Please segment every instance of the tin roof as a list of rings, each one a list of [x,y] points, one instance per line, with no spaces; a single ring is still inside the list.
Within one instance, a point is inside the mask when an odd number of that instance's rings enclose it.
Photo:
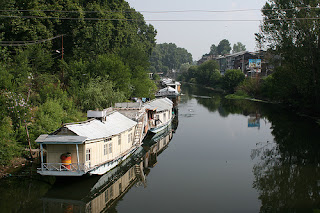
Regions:
[[[48,135],[44,134],[46,135],[40,135],[36,141],[37,143],[46,144],[81,144],[85,142],[87,138],[87,137],[80,136],[62,135]]]
[[[169,85],[171,86],[172,85],[181,85],[181,83],[176,81],[175,82],[167,83],[166,85],[170,86]]]
[[[169,110],[173,108],[173,103],[170,99],[166,98],[158,98],[160,99],[155,99],[149,102],[144,105],[146,107],[144,108],[151,109],[156,109],[157,112],[167,110]]]
[[[74,124],[66,124],[65,127],[79,136],[83,136],[88,138],[88,140],[98,139],[103,138],[107,138],[116,135],[125,131],[135,126],[137,123],[118,112],[113,112],[106,117],[106,121],[102,122],[98,120],[93,119],[85,122]]]

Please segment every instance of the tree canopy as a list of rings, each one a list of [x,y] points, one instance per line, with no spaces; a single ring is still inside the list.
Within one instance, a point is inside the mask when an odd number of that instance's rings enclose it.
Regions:
[[[0,158],[7,162],[17,153],[20,146],[25,146],[27,142],[26,130],[28,127],[32,143],[39,134],[48,133],[60,127],[61,123],[85,120],[84,111],[90,109],[102,109],[110,106],[117,101],[124,101],[132,96],[141,97],[152,97],[157,86],[147,77],[150,64],[149,58],[155,45],[156,32],[152,25],[146,23],[141,13],[135,11],[125,0],[96,1],[90,0],[49,1],[35,0],[30,1],[14,0],[0,1],[1,15],[0,24],[0,145],[10,143],[6,148],[0,148]]]
[[[180,69],[180,66],[185,63],[192,63],[192,56],[186,49],[177,47],[177,45],[173,43],[165,43],[161,44],[157,44],[152,53],[150,61],[151,65],[151,71],[156,72],[163,72],[166,74],[168,70],[176,70]]]
[[[240,42],[237,42],[237,43],[233,45],[232,53],[238,53],[236,52],[246,51],[246,46]]]
[[[226,39],[224,39],[220,41],[217,47],[218,54],[221,55],[230,54],[231,49],[231,45],[229,41]]]
[[[212,44],[210,48],[210,50],[209,54],[212,55],[220,55],[218,53],[218,49],[216,45],[214,44]]]
[[[213,44],[211,45],[209,54],[206,54],[202,56],[211,55],[223,55],[230,54],[231,49],[231,45],[229,41],[226,39],[224,39],[220,41],[218,45]],[[237,42],[237,43],[233,45],[232,52],[233,53],[242,52],[240,51],[245,51],[246,49],[245,45],[240,42]]]
[[[287,0],[282,1],[276,0],[270,0],[264,5],[263,10],[264,21],[261,27],[261,33],[256,34],[256,38],[261,44],[266,43],[273,52],[281,57],[281,67],[273,74],[272,83],[279,91],[275,91],[276,98],[292,104],[301,106],[305,108],[312,108],[318,112],[320,108],[320,87],[319,83],[320,79],[320,22],[316,19],[320,19],[320,13],[317,9],[319,2],[306,0],[299,1]]]

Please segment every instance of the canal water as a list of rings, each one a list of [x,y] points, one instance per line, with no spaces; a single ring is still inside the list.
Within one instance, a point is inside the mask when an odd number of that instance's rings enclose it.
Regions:
[[[193,86],[184,86],[176,118],[169,129],[164,133],[145,141],[145,145],[138,150],[133,157],[124,162],[122,166],[105,175],[70,179],[57,179],[50,177],[41,177],[35,174],[35,167],[29,167],[19,173],[0,180],[0,212],[306,212],[315,213],[320,211],[320,125],[311,119],[295,115],[279,105],[266,104],[247,101],[226,100],[218,93]]]

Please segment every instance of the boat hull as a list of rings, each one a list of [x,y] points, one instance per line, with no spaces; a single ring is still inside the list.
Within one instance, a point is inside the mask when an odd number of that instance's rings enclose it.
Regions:
[[[138,146],[134,147],[127,153],[127,154],[112,161],[104,164],[93,169],[88,172],[91,175],[102,175],[108,172],[119,165],[120,164],[135,152],[138,148]]]

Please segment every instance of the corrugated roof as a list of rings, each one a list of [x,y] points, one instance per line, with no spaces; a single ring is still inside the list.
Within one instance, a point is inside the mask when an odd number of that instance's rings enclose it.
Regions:
[[[125,131],[135,126],[137,123],[118,112],[114,112],[112,113],[106,117],[106,121],[102,122],[98,120],[93,119],[82,123],[72,124],[68,124],[64,126],[79,136],[83,136],[88,138],[89,140],[103,138],[107,138],[116,135]]]
[[[160,90],[156,93],[156,96],[160,96],[171,95],[179,95],[178,91],[175,89],[171,87],[167,87],[165,88],[164,88]]]
[[[62,135],[41,135],[36,141],[37,143],[48,144],[82,144],[85,140],[86,142],[87,137],[80,136]]]
[[[161,98],[159,99],[155,99],[149,102],[144,105],[146,107],[144,108],[151,109],[156,109],[157,112],[167,110],[172,109],[173,105],[173,103],[170,99],[166,98]]]

